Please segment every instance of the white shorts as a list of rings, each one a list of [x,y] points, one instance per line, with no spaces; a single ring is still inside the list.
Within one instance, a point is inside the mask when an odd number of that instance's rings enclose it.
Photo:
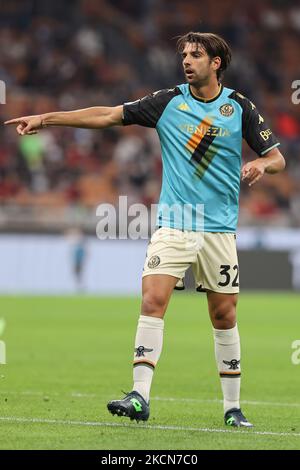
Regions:
[[[166,227],[162,227],[154,232],[149,243],[142,277],[153,274],[167,274],[182,280],[186,271],[191,265],[195,281],[195,285],[198,290],[210,290],[216,292],[233,294],[239,292],[239,273],[235,234],[230,233],[197,232],[189,231],[183,231]]]

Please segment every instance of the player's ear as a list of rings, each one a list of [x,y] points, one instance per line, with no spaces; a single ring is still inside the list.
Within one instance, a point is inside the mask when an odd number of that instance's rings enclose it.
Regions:
[[[213,58],[212,61],[213,70],[215,70],[215,71],[219,69],[221,65],[221,58],[218,56],[217,56]]]

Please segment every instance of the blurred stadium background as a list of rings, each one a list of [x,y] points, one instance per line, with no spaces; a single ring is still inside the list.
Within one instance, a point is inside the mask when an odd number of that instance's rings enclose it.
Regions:
[[[215,370],[211,332],[204,295],[177,293],[172,298],[163,355],[153,390],[153,416],[149,422],[155,431],[115,427],[106,410],[106,402],[123,387],[131,387],[132,344],[139,307],[141,276],[147,240],[99,240],[96,235],[98,204],[109,203],[118,208],[119,195],[128,195],[128,204],[143,202],[148,208],[158,200],[161,175],[160,147],[155,131],[135,126],[98,131],[63,128],[46,129],[36,135],[19,138],[13,128],[0,127],[0,334],[7,347],[7,366],[0,369],[1,448],[186,448],[299,448],[299,373],[291,357],[291,346],[299,333],[299,295],[300,281],[300,105],[292,103],[292,82],[299,80],[300,8],[297,0],[216,0],[207,2],[174,0],[10,0],[0,4],[0,80],[6,84],[6,103],[0,104],[1,122],[16,116],[101,105],[118,105],[164,87],[172,87],[184,80],[173,37],[191,30],[213,31],[225,37],[232,47],[234,59],[223,83],[249,97],[257,106],[281,141],[281,150],[287,161],[286,171],[276,176],[266,176],[251,189],[242,183],[238,239],[242,293],[239,310],[239,326],[243,339],[245,376],[242,393],[247,416],[255,422],[257,433],[224,434],[222,416],[219,382]],[[244,161],[255,158],[254,153],[244,146]],[[245,294],[246,289],[265,290],[265,294]],[[98,296],[56,296],[78,292]],[[173,431],[163,429],[164,425],[176,425]],[[218,434],[206,433],[212,426]],[[277,295],[273,290],[288,291]],[[110,294],[107,299],[97,295]]]
[[[1,120],[23,115],[101,105],[114,105],[133,100],[157,89],[183,82],[180,60],[176,57],[174,36],[190,30],[213,31],[224,36],[233,48],[234,59],[223,83],[238,90],[255,102],[282,143],[281,149],[287,160],[287,171],[277,176],[267,176],[252,189],[242,184],[238,243],[241,251],[242,271],[252,249],[257,253],[242,277],[244,288],[300,288],[300,106],[292,103],[292,81],[299,79],[300,11],[298,2],[290,0],[263,0],[259,2],[227,0],[201,3],[197,1],[182,2],[162,0],[62,0],[58,2],[28,0],[1,2],[0,29],[0,78],[6,85],[6,104],[0,105]],[[1,244],[0,291],[5,292],[72,292],[79,284],[72,272],[76,271],[76,256],[85,260],[82,284],[88,292],[139,292],[145,242],[98,241],[95,235],[97,222],[96,207],[103,202],[118,205],[119,194],[128,196],[128,203],[141,202],[149,206],[158,201],[161,173],[160,148],[155,131],[134,126],[97,131],[53,127],[36,135],[20,139],[12,128],[0,127],[0,216]],[[245,162],[255,156],[245,145],[244,154]],[[117,265],[121,271],[117,281],[114,274]],[[130,264],[124,247],[130,247]],[[259,276],[260,266],[265,267],[263,276]],[[274,264],[282,267],[283,273],[274,268]],[[77,248],[84,238],[84,248]]]

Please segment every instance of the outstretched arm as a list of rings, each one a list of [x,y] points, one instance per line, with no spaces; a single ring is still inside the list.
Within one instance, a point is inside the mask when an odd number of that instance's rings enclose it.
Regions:
[[[247,182],[251,186],[255,183],[266,173],[270,174],[274,174],[284,170],[285,166],[285,160],[283,156],[278,149],[279,148],[274,148],[264,155],[264,156],[257,159],[249,162],[244,165],[242,169],[242,180]]]
[[[67,112],[52,112],[39,115],[25,116],[7,121],[4,124],[16,124],[16,129],[19,135],[34,134],[40,129],[47,126],[65,126],[82,128],[101,129],[122,124],[123,112],[123,105],[113,107],[94,107]]]

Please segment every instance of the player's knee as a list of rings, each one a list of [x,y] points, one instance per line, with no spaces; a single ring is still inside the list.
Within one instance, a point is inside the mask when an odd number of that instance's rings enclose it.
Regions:
[[[232,314],[226,314],[228,315],[219,316],[217,315],[214,319],[213,324],[216,329],[230,329],[234,327],[236,323],[236,316]]]
[[[211,315],[215,328],[225,329],[234,327],[236,320],[236,301],[225,301],[212,306],[211,307]]]
[[[142,306],[142,314],[145,315],[163,315],[166,309],[167,304],[167,300],[163,294],[158,293],[154,293],[148,292],[143,295]]]

